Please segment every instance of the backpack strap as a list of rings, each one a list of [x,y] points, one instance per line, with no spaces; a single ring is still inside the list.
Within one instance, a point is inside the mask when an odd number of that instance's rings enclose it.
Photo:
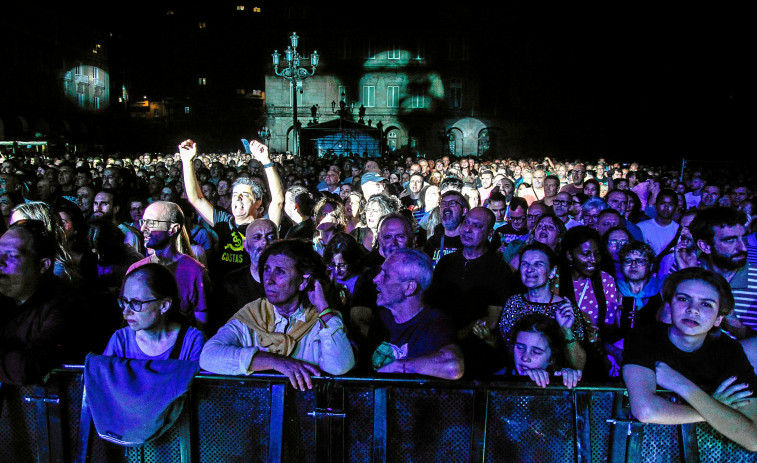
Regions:
[[[169,359],[178,360],[180,355],[186,333],[188,329],[188,325],[184,324],[181,327],[179,332],[175,343],[169,355]]]

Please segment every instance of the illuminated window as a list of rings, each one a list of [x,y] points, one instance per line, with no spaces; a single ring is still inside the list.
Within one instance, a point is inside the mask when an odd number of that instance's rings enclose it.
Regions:
[[[174,15],[174,11],[172,10],[168,10],[167,13],[167,15]]]
[[[259,13],[261,12],[261,8],[259,7],[253,7],[253,12],[255,13]]]
[[[342,59],[347,59],[351,58],[351,46],[350,42],[348,38],[344,38],[342,44],[340,48],[340,53],[339,58]]]
[[[236,10],[239,11],[244,11],[245,8],[244,5],[237,5]]]
[[[207,79],[203,77],[199,77],[201,78],[198,78],[198,85],[202,86],[206,86],[207,82]]]
[[[205,29],[207,26],[208,25],[204,22],[200,22],[199,24],[198,22],[198,28],[201,29]]]
[[[462,81],[456,78],[451,80],[449,90],[449,108],[462,108]]]
[[[398,145],[398,134],[396,130],[391,130],[387,135],[387,142],[388,148],[392,151],[396,150]]]
[[[236,89],[236,94],[239,95],[244,95],[246,94],[246,90],[244,89]]]
[[[387,107],[394,108],[399,107],[399,86],[388,86],[387,95]]]
[[[422,89],[415,89],[412,94],[411,101],[411,108],[425,108],[425,97]]]
[[[365,59],[375,59],[376,57],[375,42],[371,39],[369,39],[366,44],[365,55]]]
[[[189,106],[185,106],[184,108],[184,112],[185,114],[189,114],[190,112],[190,108]]]
[[[389,54],[388,58],[391,59],[400,59],[401,55],[399,47],[399,44],[395,41],[393,42],[392,43],[390,51],[389,49]]]
[[[366,107],[375,107],[375,86],[363,86],[363,105]]]

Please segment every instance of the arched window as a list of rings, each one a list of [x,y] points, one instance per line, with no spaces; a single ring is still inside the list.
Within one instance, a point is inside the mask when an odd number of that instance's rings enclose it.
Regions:
[[[490,149],[490,144],[489,129],[484,129],[479,132],[478,138],[477,151],[477,156],[484,156]]]

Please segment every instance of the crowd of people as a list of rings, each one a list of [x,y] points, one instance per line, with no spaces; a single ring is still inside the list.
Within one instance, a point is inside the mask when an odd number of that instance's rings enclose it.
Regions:
[[[705,421],[749,450],[757,450],[757,401],[752,399],[757,361],[757,215],[749,183],[691,171],[684,176],[653,166],[537,160],[408,157],[313,159],[270,153],[264,144],[252,142],[247,153],[202,154],[193,140],[185,140],[174,155],[104,158],[67,155],[55,160],[29,152],[3,156],[0,179],[0,383],[37,384],[57,365],[82,362],[87,351],[126,358],[197,360],[202,370],[238,376],[271,369],[285,375],[296,389],[311,389],[314,374],[419,374],[445,379],[523,377],[542,387],[555,383],[571,388],[587,381],[625,381],[634,416],[645,422],[676,424]],[[683,402],[656,395],[657,386],[673,391]]]

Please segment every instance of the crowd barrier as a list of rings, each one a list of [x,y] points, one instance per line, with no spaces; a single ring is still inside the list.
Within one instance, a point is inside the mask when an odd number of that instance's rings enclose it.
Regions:
[[[757,462],[757,456],[724,438],[706,424],[679,426],[648,425],[629,419],[624,388],[608,386],[579,387],[571,391],[561,387],[537,388],[532,383],[495,381],[445,381],[417,378],[315,377],[313,390],[296,392],[282,375],[255,375],[245,378],[200,374],[194,379],[187,404],[177,424],[156,440],[139,448],[123,448],[98,438],[88,420],[79,423],[83,384],[81,367],[56,370],[45,388],[0,385],[0,462],[148,462],[152,463],[221,462],[542,462],[615,463],[626,462]]]

